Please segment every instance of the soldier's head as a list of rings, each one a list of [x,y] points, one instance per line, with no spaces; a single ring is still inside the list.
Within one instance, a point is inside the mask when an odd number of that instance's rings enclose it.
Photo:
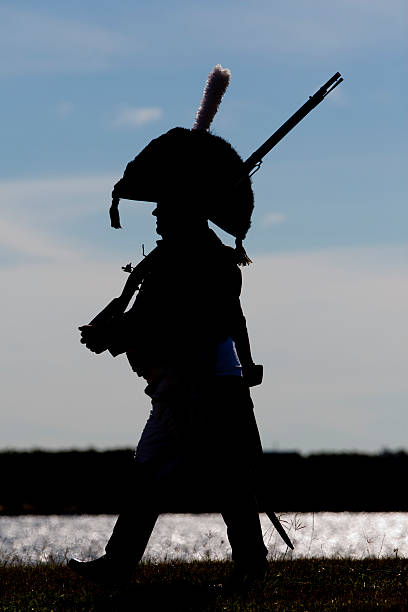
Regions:
[[[156,220],[156,232],[163,238],[182,238],[186,233],[193,234],[204,231],[208,228],[208,222],[206,218],[202,216],[191,214],[190,210],[174,201],[172,206],[170,202],[158,202],[152,213]]]
[[[253,194],[249,177],[244,175],[243,160],[227,141],[205,130],[193,130],[177,127],[153,140],[127,165],[123,177],[114,187],[112,195],[114,205],[111,210],[112,224],[119,226],[119,219],[115,217],[118,202],[121,198],[159,203],[160,215],[170,223],[173,215],[174,222],[192,224],[210,220],[223,229],[236,237],[243,239],[248,231],[253,207]]]

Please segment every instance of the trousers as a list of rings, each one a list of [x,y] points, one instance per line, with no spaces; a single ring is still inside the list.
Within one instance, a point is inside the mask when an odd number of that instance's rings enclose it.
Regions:
[[[159,381],[147,387],[145,392],[151,397],[152,409],[135,453],[133,479],[129,484],[123,506],[105,550],[108,555],[135,564],[141,559],[157,519],[171,493],[188,490],[192,487],[203,492],[203,503],[206,493],[210,492],[226,524],[233,562],[241,566],[264,565],[267,553],[263,540],[256,496],[256,475],[263,454],[249,390],[241,377],[223,376],[200,380],[168,370]]]

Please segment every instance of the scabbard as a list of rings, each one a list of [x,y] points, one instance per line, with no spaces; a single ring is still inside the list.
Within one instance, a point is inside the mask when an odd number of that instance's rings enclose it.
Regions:
[[[291,541],[281,523],[279,519],[274,512],[270,510],[266,510],[266,512],[265,512],[275,528],[288,547],[293,550],[295,548],[294,547]]]

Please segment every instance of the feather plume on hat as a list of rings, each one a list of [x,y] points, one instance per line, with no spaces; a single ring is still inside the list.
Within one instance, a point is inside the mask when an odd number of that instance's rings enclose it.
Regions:
[[[200,106],[197,112],[194,124],[192,128],[194,130],[208,130],[212,122],[220,104],[223,96],[229,84],[231,75],[230,70],[222,68],[221,64],[217,64],[209,74],[204,91]]]
[[[210,73],[208,77],[199,109],[198,109],[192,130],[201,130],[208,131],[228,86],[231,78],[231,73],[229,69],[225,69],[218,63]],[[247,255],[242,243],[242,236],[236,237],[236,250],[238,259],[241,265],[247,265],[252,262]]]

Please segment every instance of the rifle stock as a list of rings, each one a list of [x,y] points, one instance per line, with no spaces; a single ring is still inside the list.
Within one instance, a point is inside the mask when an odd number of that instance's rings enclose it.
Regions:
[[[138,288],[151,265],[157,255],[158,247],[156,247],[137,264],[130,274],[126,282],[123,290],[120,296],[114,299],[101,311],[96,315],[88,325],[97,326],[104,324],[114,317],[124,313],[130,301]]]

